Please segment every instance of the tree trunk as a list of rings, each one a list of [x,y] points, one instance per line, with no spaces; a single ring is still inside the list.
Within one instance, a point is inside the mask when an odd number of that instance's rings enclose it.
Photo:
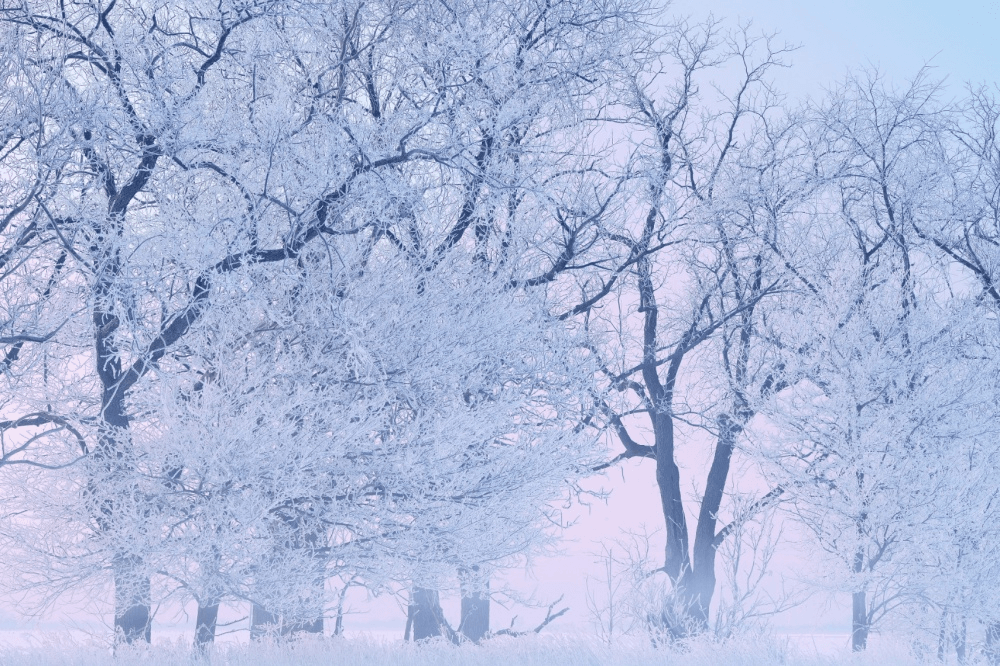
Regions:
[[[654,620],[658,625],[657,629],[666,633],[671,640],[681,639],[698,630],[701,624],[693,611],[692,584],[692,569],[689,550],[689,538],[680,485],[679,469],[674,459],[673,447],[674,441],[674,426],[671,413],[656,413],[653,420],[656,451],[656,477],[666,529],[665,564],[664,568],[674,587],[674,596],[671,607],[662,609],[658,618]]]
[[[418,641],[435,637],[445,636],[453,642],[457,642],[457,636],[446,622],[440,604],[438,590],[414,586],[409,610],[412,618],[412,637],[414,641]]]
[[[946,658],[947,646],[948,641],[947,624],[948,615],[947,608],[942,610],[939,626],[939,636],[937,652],[937,658],[939,662],[944,663]]]
[[[256,603],[253,603],[251,614],[250,636],[251,640],[260,640],[268,636],[273,637],[277,636],[279,631],[279,620],[278,616]]]
[[[333,636],[341,636],[343,633],[343,622],[345,610],[345,603],[347,594],[354,580],[352,579],[346,582],[340,592],[338,602],[336,609],[335,625],[333,631]],[[403,639],[408,641],[408,636]],[[407,629],[407,634],[409,630]]]
[[[987,661],[990,666],[1000,666],[1000,621],[987,624],[986,629],[984,649],[984,655]]]
[[[656,477],[667,534],[667,542],[665,552],[665,571],[675,583],[690,572],[691,568],[688,533],[680,486],[679,469],[674,460],[673,445],[673,423],[671,414],[659,413],[654,420],[654,432],[656,447]]]
[[[870,625],[867,612],[866,595],[866,591],[859,591],[852,594],[852,651],[857,652],[866,650],[868,637],[870,630]]]
[[[471,590],[463,591],[461,602],[461,618],[458,632],[467,640],[478,643],[488,635],[490,622],[490,606],[489,583],[487,582],[484,590]]]
[[[139,569],[139,560],[135,557],[126,557],[114,562],[115,596],[115,630],[117,638],[129,644],[142,640],[149,643],[151,639],[151,608],[150,603],[151,593],[149,577],[143,575]]]
[[[440,606],[438,590],[416,587],[413,590],[411,599],[413,640],[417,641],[442,635],[443,631],[442,622],[443,612]]]
[[[119,324],[116,316],[94,309],[94,322],[97,327],[96,350],[98,373],[102,386],[100,435],[94,458],[100,474],[106,475],[106,482],[129,481],[133,472],[128,432],[130,424],[125,405],[126,382],[122,379],[121,362],[112,336]],[[116,640],[122,640],[128,644],[141,640],[148,643],[151,639],[151,585],[149,576],[143,571],[141,554],[124,552],[129,544],[113,543],[111,548],[120,549],[112,561],[115,589],[115,624]],[[98,484],[93,489],[98,525],[114,539],[119,530],[119,507],[144,500],[140,497],[115,494],[115,485],[110,490],[110,494]]]
[[[736,438],[743,428],[726,415],[719,419],[719,434],[699,513],[693,551],[693,565],[690,577],[691,605],[691,618],[699,631],[707,630],[710,607],[716,584],[715,567],[717,550],[716,537],[719,512],[727,481]]]
[[[964,617],[955,629],[955,634],[954,636],[957,662],[960,666],[967,665],[967,623]]]
[[[195,637],[195,648],[203,649],[214,642],[216,633],[219,605],[218,601],[205,604],[199,603],[196,620]]]

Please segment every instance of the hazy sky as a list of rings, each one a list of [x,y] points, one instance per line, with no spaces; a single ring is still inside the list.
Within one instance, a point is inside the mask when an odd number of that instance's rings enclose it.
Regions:
[[[804,0],[675,0],[671,11],[701,19],[710,13],[718,17],[743,20],[750,19],[758,30],[777,31],[785,41],[802,47],[791,56],[794,66],[780,75],[779,85],[792,95],[821,94],[823,86],[842,77],[848,68],[875,64],[890,78],[900,80],[911,78],[925,63],[934,66],[937,77],[947,77],[949,94],[959,95],[966,82],[993,83],[1000,79],[1000,46],[996,43],[1000,30],[1000,0],[846,0],[826,1]]]

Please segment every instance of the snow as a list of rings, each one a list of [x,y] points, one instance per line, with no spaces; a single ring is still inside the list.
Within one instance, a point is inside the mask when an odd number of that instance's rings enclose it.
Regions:
[[[610,646],[582,636],[552,636],[491,639],[482,646],[468,645],[457,647],[443,641],[418,644],[372,638],[304,640],[288,644],[248,644],[219,646],[205,655],[194,654],[185,642],[156,644],[152,647],[121,648],[114,657],[106,646],[75,644],[54,638],[49,643],[37,643],[33,647],[0,649],[0,663],[11,666],[96,666],[100,664],[159,666],[182,664],[210,664],[214,666],[370,666],[391,664],[395,666],[587,666],[770,666],[777,664],[811,666],[905,664],[926,663],[910,653],[902,643],[890,640],[873,642],[866,654],[850,654],[847,635],[767,637],[744,638],[720,644],[708,642],[689,643],[680,649],[655,648],[643,640],[620,641]]]

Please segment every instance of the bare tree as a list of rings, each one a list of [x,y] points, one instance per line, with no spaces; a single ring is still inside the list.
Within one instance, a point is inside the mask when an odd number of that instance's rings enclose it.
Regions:
[[[715,24],[692,26],[680,22],[650,49],[645,62],[628,75],[624,106],[631,114],[626,118],[649,139],[635,148],[642,162],[642,223],[637,232],[620,231],[609,237],[624,245],[635,260],[618,292],[618,304],[592,313],[590,328],[612,330],[611,345],[602,351],[603,375],[616,399],[602,404],[601,417],[625,448],[613,461],[634,457],[654,458],[667,535],[664,569],[677,597],[659,618],[664,630],[674,638],[707,629],[715,581],[716,550],[732,528],[717,525],[736,440],[753,414],[745,394],[775,380],[755,366],[760,303],[789,281],[788,259],[780,259],[776,222],[790,215],[806,186],[792,167],[795,125],[773,113],[777,99],[767,83],[768,70],[780,65],[784,51],[768,38],[752,38],[747,28],[727,35]],[[716,439],[692,546],[675,449],[677,426],[713,413],[711,431]],[[698,407],[687,397],[683,371],[700,357],[721,359],[723,403]],[[719,103],[706,99],[699,87],[709,71],[736,72],[733,89],[719,90]],[[654,435],[652,445],[640,444],[628,425],[640,414],[648,418]]]
[[[935,101],[937,87],[922,74],[900,91],[890,90],[874,71],[849,79],[818,112],[812,132],[817,167],[827,178],[810,223],[803,218],[803,244],[816,243],[809,291],[781,318],[772,318],[772,331],[784,356],[786,394],[777,400],[779,422],[790,428],[790,439],[768,449],[771,462],[792,473],[778,482],[823,547],[844,567],[837,583],[852,587],[852,648],[864,650],[871,630],[895,609],[927,597],[916,573],[924,560],[920,549],[938,521],[950,522],[953,508],[934,499],[947,497],[952,481],[944,471],[955,463],[949,456],[965,446],[979,447],[996,423],[974,367],[989,356],[969,318],[971,305],[947,290],[948,274],[922,230],[955,200],[941,142],[948,115]]]

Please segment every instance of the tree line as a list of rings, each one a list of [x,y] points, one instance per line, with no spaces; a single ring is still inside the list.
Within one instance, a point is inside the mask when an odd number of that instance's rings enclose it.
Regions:
[[[113,594],[115,630],[122,642],[149,641],[153,607],[168,600],[198,603],[196,643],[214,641],[220,603],[251,606],[252,633],[323,631],[329,580],[378,592],[409,589],[408,636],[480,640],[489,634],[489,577],[558,538],[554,501],[573,496],[580,480],[629,458],[651,459],[666,531],[663,602],[643,620],[653,635],[671,641],[710,630],[720,548],[778,506],[806,525],[836,587],[853,595],[853,647],[900,609],[933,609],[941,645],[966,653],[968,627],[983,627],[984,650],[1000,661],[1000,611],[992,600],[997,445],[996,313],[1000,201],[999,104],[992,90],[973,88],[950,102],[926,70],[902,86],[869,71],[853,74],[817,102],[792,103],[771,83],[774,69],[788,66],[790,47],[749,27],[676,20],[645,0],[494,2],[252,0],[220,3],[4,2],[0,6],[0,272],[4,387],[0,431],[6,585],[40,606],[85,588]],[[692,500],[676,458],[695,430],[709,443],[707,472]],[[772,486],[750,502],[735,501],[733,459],[751,457]],[[462,619],[454,630],[443,618],[436,590],[454,579],[462,588]]]

